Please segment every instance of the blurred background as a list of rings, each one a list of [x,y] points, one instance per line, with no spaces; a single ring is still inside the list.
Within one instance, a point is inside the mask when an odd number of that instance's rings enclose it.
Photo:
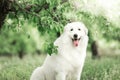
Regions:
[[[31,73],[34,69],[42,64],[46,55],[47,54],[51,54],[55,52],[54,48],[53,43],[57,37],[59,37],[62,32],[65,25],[70,22],[76,21],[80,21],[84,23],[85,24],[89,31],[89,43],[87,53],[87,58],[85,63],[85,67],[83,71],[82,78],[82,80],[120,80],[120,68],[118,68],[120,65],[120,10],[120,0],[0,0],[0,80],[29,80]]]

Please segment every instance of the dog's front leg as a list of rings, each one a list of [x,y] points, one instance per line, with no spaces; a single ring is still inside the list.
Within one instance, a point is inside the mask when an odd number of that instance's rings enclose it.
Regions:
[[[73,80],[80,80],[80,77],[81,73],[79,72],[75,73],[74,72],[72,79]]]
[[[62,72],[58,72],[60,73],[57,73],[56,78],[56,80],[66,80],[66,73]]]
[[[75,70],[74,74],[73,75],[73,80],[80,80],[82,71],[83,66],[82,65],[79,69]]]

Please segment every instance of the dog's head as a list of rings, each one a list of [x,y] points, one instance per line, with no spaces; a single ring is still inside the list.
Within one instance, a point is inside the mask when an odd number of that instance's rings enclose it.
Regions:
[[[64,31],[64,32],[72,41],[74,46],[77,47],[78,46],[80,41],[82,37],[86,36],[88,34],[88,30],[82,22],[71,22],[73,23],[69,23],[65,26]]]

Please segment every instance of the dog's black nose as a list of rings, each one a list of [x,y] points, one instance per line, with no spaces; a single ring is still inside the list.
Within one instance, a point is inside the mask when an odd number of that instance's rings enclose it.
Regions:
[[[74,34],[74,38],[77,38],[79,36],[76,34]]]

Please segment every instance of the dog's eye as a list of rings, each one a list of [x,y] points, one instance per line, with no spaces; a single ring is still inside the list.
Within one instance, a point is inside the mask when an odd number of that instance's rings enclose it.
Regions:
[[[82,29],[77,29],[80,31]]]
[[[73,31],[73,29],[69,30],[72,31]]]

